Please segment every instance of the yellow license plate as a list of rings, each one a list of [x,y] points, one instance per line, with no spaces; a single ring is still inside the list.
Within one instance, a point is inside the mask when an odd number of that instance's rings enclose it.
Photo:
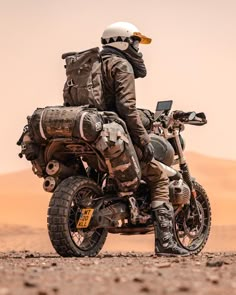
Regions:
[[[82,209],[81,215],[79,219],[77,224],[77,228],[87,228],[90,222],[94,209],[90,208],[85,208],[87,209]]]

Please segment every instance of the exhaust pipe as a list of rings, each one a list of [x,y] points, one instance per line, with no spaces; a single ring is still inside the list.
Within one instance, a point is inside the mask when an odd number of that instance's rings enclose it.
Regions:
[[[162,167],[165,171],[168,177],[172,180],[178,180],[182,178],[181,174],[176,170],[171,167],[168,166],[160,162],[158,162]]]
[[[46,192],[53,192],[55,190],[57,183],[56,179],[54,177],[50,176],[49,176],[47,177],[46,177],[43,183],[43,187]]]
[[[51,176],[54,175],[58,174],[60,170],[60,164],[59,162],[55,160],[50,160],[52,161],[49,161],[46,167],[46,173]]]
[[[51,176],[57,176],[61,179],[74,175],[75,175],[75,171],[76,172],[74,168],[68,167],[64,165],[56,160],[52,160],[50,161],[49,161],[46,167],[46,173]]]

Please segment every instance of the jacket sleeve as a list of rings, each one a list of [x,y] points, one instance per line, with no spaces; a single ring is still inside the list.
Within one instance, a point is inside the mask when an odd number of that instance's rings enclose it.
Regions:
[[[116,107],[118,115],[124,120],[126,124],[131,137],[132,141],[141,148],[150,142],[149,136],[141,121],[138,111],[136,107],[135,82],[134,74],[132,67],[128,61],[124,60],[117,62],[113,68],[113,73],[115,91]]]

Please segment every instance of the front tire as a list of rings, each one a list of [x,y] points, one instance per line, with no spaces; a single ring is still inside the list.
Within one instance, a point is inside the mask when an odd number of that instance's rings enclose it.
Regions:
[[[198,183],[194,181],[193,186],[197,193],[196,202],[200,216],[199,220],[198,217],[197,209],[191,209],[191,205],[189,208],[183,208],[175,217],[175,235],[179,245],[184,248],[188,250],[192,254],[196,254],[200,253],[206,244],[209,236],[211,225],[211,208],[210,204],[209,199],[206,192],[202,186]]]
[[[76,226],[80,216],[81,209],[91,207],[94,199],[102,195],[101,188],[93,181],[85,177],[73,176],[62,181],[58,186],[53,194],[49,204],[48,215],[48,230],[51,243],[58,254],[64,257],[73,257],[96,256],[99,252],[104,244],[107,236],[107,230],[103,228],[99,228],[94,230],[89,230],[89,228],[83,229],[77,229]]]

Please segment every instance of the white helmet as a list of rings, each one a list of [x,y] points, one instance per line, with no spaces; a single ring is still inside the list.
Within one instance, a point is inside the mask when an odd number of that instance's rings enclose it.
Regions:
[[[144,44],[150,44],[152,39],[147,37],[140,33],[140,32],[137,27],[130,23],[126,22],[117,22],[108,26],[104,31],[102,35],[101,41],[103,45],[108,45],[117,48],[121,50],[125,50],[127,49],[129,45],[133,45],[133,43],[136,43],[137,48],[139,43]]]

